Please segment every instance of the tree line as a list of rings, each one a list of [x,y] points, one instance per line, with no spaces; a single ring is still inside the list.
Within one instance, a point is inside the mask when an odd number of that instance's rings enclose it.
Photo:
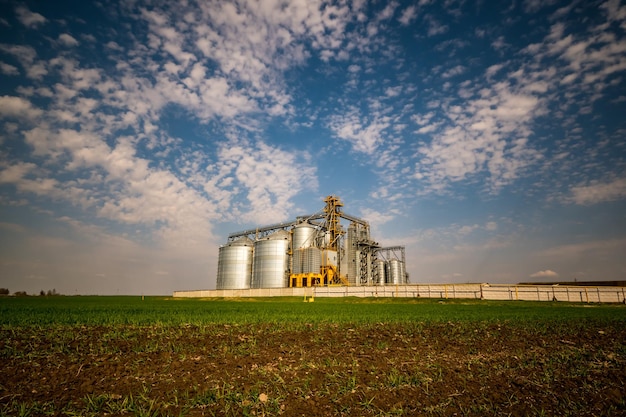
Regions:
[[[57,296],[62,295],[56,291],[56,289],[46,291],[42,290],[39,292],[39,296]],[[8,288],[0,288],[0,296],[7,296],[11,294]],[[25,291],[17,291],[12,294],[15,296],[28,296],[28,293]]]

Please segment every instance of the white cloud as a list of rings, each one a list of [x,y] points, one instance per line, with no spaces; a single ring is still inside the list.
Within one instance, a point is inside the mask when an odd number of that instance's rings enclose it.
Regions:
[[[24,6],[20,6],[15,9],[18,20],[25,26],[29,28],[35,28],[45,23],[46,23],[47,19],[42,15],[38,13],[30,11],[29,9]]]
[[[557,3],[559,0],[524,0],[523,5],[525,12],[529,13],[533,13],[538,11],[543,8],[551,6]]]
[[[413,22],[416,18],[418,13],[418,8],[414,5],[410,5],[404,10],[398,20],[402,25],[406,26]]]
[[[386,212],[385,213],[368,208],[361,209],[361,218],[366,219],[374,228],[378,228],[382,225],[391,221],[397,216],[397,213],[392,211]]]
[[[445,79],[454,77],[458,75],[463,74],[466,70],[465,66],[460,65],[458,65],[454,67],[447,70],[442,73],[441,77]]]
[[[396,1],[390,1],[386,6],[379,14],[377,17],[378,20],[387,20],[392,18],[395,13],[395,11],[399,5]]]
[[[438,35],[444,34],[449,30],[449,26],[441,23],[431,15],[427,15],[425,18],[428,24],[428,28],[427,33],[428,37],[432,37]]]
[[[549,270],[545,270],[539,271],[529,275],[532,278],[555,278],[559,276],[559,274],[558,273],[548,269]]]
[[[500,71],[504,66],[503,64],[494,64],[487,68],[485,74],[487,78],[490,78]]]
[[[242,144],[222,146],[219,151],[219,163],[215,168],[213,177],[205,184],[205,190],[208,195],[218,195],[229,200],[232,195],[241,193],[247,200],[249,204],[236,204],[231,213],[224,213],[225,216],[237,216],[239,221],[251,221],[259,224],[263,224],[284,221],[290,213],[293,205],[290,201],[295,195],[304,190],[315,191],[317,187],[317,181],[315,177],[315,168],[308,165],[308,156],[303,153],[291,153],[267,144],[260,142],[253,146]]]
[[[417,165],[416,178],[427,181],[427,191],[440,192],[445,189],[448,183],[465,180],[480,172],[487,171],[490,177],[488,184],[490,191],[495,192],[518,177],[521,170],[538,159],[540,155],[527,145],[528,125],[536,116],[543,113],[541,101],[532,91],[532,80],[526,80],[525,84],[502,82],[497,83],[488,88],[480,88],[472,99],[467,100],[463,107],[449,105],[445,107],[450,123],[439,128],[430,143],[419,148],[422,158]],[[435,127],[426,127],[426,132],[435,132]]]
[[[372,155],[376,152],[383,141],[383,135],[385,130],[390,127],[390,118],[383,116],[379,116],[374,113],[370,119],[361,115],[357,108],[351,108],[348,113],[331,117],[329,125],[335,136],[351,143],[354,150],[368,155]]]
[[[65,46],[72,47],[79,45],[79,43],[75,38],[70,35],[66,33],[64,33],[59,35],[58,39],[60,43],[64,44]]]
[[[478,224],[474,224],[472,225],[466,225],[459,228],[457,232],[459,234],[462,236],[467,235],[471,233],[479,228],[479,226]]]
[[[15,57],[20,63],[23,67],[27,67],[33,63],[37,55],[35,49],[29,46],[20,45],[0,44],[0,50]]]
[[[570,191],[571,195],[570,200],[576,204],[583,205],[589,205],[598,204],[604,202],[626,199],[626,179],[622,178],[619,178],[609,182],[596,182],[586,185],[573,186]]]
[[[416,114],[411,116],[411,120],[412,120],[417,124],[422,126],[425,125],[429,124],[435,115],[435,113],[433,112],[428,112],[430,113],[422,114]]]
[[[36,195],[56,197],[59,194],[58,183],[55,179],[49,178],[42,178],[37,176],[37,166],[31,163],[18,162],[14,164],[0,164],[0,183],[14,185],[18,191],[25,193],[32,193]]]
[[[10,96],[0,96],[0,117],[6,117],[15,118],[28,120],[32,120],[41,115],[42,111],[36,108],[27,100],[20,97]]]
[[[34,169],[35,165],[31,163],[26,163],[20,162],[18,163],[4,166],[0,166],[2,169],[0,172],[0,183],[10,184],[11,183],[16,183],[24,179],[24,177]]]
[[[122,224],[150,225],[155,229],[154,235],[161,246],[169,246],[182,250],[186,248],[197,247],[212,236],[210,221],[218,216],[212,203],[182,182],[169,171],[149,167],[148,160],[138,157],[132,143],[126,138],[118,138],[116,146],[110,147],[100,138],[93,133],[63,129],[56,131],[38,127],[26,133],[26,142],[34,148],[34,155],[44,158],[49,164],[65,161],[65,171],[76,173],[75,179],[61,181],[49,178],[25,179],[24,174],[17,176],[19,172],[4,174],[4,182],[14,182],[20,191],[53,195],[56,199],[68,201],[76,206],[94,209],[100,217],[110,219]],[[85,171],[99,174],[94,180],[84,177]]]
[[[0,62],[0,72],[1,72],[5,75],[19,75],[19,71],[15,66],[2,62]]]
[[[501,51],[509,46],[510,45],[506,43],[503,36],[500,36],[491,43],[491,46],[497,51]]]
[[[385,95],[388,97],[395,97],[399,96],[402,92],[403,88],[402,86],[398,86],[394,87],[389,87],[385,89]]]

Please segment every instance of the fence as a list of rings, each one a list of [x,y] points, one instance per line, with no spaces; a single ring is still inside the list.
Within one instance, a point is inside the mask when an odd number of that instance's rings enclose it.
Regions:
[[[250,289],[228,290],[205,290],[175,291],[172,296],[182,298],[211,298],[264,297],[287,296],[344,297],[390,297],[413,298],[464,299],[551,301],[594,303],[626,303],[626,287],[607,287],[544,285],[469,284],[408,284],[404,285],[333,287]]]

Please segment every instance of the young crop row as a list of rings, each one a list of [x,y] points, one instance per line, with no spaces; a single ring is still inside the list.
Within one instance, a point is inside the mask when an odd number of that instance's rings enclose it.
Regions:
[[[77,296],[44,298],[36,297],[17,298],[11,297],[0,298],[0,326],[100,325],[169,325],[221,323],[247,324],[252,323],[272,323],[297,326],[304,324],[351,323],[389,323],[457,321],[509,321],[514,322],[590,320],[626,321],[626,306],[617,304],[613,305],[521,302],[402,299],[329,299],[317,298],[314,303],[304,303],[298,298],[234,299],[174,299],[166,297],[95,297]]]

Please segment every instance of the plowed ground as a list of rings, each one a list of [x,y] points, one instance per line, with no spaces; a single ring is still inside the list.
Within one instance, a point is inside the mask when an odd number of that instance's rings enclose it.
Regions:
[[[221,415],[281,415],[285,416],[374,415],[544,415],[613,416],[626,415],[626,330],[623,326],[580,323],[523,326],[506,323],[433,323],[357,325],[166,326],[56,327],[52,329],[16,328],[0,329],[0,413],[7,415]]]

